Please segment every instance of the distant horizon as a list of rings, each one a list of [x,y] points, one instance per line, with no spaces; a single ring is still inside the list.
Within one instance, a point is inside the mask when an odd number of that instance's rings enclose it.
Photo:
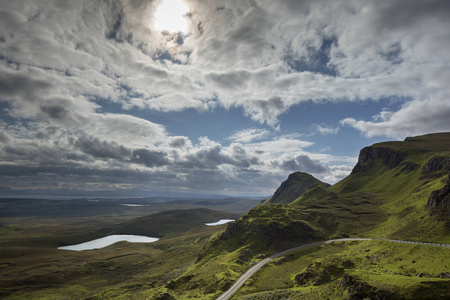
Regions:
[[[33,192],[20,194],[20,190],[18,190],[16,194],[0,194],[0,199],[21,199],[50,200],[111,200],[115,199],[119,200],[134,199],[138,200],[151,199],[173,199],[174,201],[193,200],[207,200],[205,199],[214,200],[236,199],[259,200],[263,200],[271,197],[272,195],[253,196],[237,195],[232,195],[196,194],[183,194],[175,195],[177,194],[157,195],[113,195],[114,191],[108,191],[109,195],[101,195],[101,193],[97,191],[90,194],[80,194],[68,195],[63,193],[59,194],[53,194],[37,193],[33,194]]]

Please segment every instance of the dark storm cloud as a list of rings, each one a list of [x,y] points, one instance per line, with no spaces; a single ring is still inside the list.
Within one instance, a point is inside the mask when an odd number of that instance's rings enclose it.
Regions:
[[[79,149],[79,150],[96,158],[105,159],[109,158],[123,161],[131,157],[132,151],[123,146],[118,144],[115,142],[102,141],[98,138],[90,136],[83,136],[79,138],[74,142],[75,148]]]
[[[16,99],[16,96],[26,100],[31,101],[36,97],[36,95],[50,88],[52,85],[48,82],[44,80],[34,79],[28,75],[9,72],[0,72],[0,100],[7,100]]]
[[[138,149],[133,151],[133,157],[131,161],[135,163],[142,164],[150,168],[164,166],[169,164],[170,162],[167,157],[167,153],[160,151],[153,151],[145,149]]]

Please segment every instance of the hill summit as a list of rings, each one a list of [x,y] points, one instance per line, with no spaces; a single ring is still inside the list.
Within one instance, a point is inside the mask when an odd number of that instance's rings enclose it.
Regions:
[[[283,182],[273,195],[266,203],[269,204],[287,204],[292,202],[299,197],[305,192],[309,189],[318,186],[325,187],[329,187],[330,185],[319,180],[311,175],[307,173],[301,172],[296,172],[289,175],[287,180]]]

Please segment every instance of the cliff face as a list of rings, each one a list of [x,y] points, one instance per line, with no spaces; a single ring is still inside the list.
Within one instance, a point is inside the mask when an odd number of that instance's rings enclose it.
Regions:
[[[427,208],[431,210],[432,214],[435,214],[442,218],[450,217],[450,174],[446,185],[441,189],[432,192],[428,199]]]
[[[436,172],[450,172],[450,157],[432,157],[423,168],[422,171],[423,174],[426,175]]]
[[[366,147],[361,150],[359,155],[358,162],[353,169],[351,174],[363,173],[367,168],[371,166],[374,161],[378,159],[382,159],[384,164],[391,169],[396,167],[401,164],[406,157],[406,153],[399,151],[386,147],[374,147]]]
[[[273,196],[268,202],[272,204],[276,203],[287,204],[292,202],[303,194],[307,190],[317,185],[325,187],[331,186],[330,185],[319,180],[309,174],[301,172],[296,172],[289,175],[288,180],[284,181],[276,191]]]

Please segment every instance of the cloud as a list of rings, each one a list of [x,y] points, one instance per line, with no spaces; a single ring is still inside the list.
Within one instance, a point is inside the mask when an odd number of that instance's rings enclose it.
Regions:
[[[141,163],[150,168],[152,168],[156,166],[161,166],[168,165],[170,162],[167,157],[168,155],[165,153],[161,151],[153,151],[145,149],[138,149],[133,151],[133,157],[132,162],[137,163]]]
[[[280,166],[285,170],[291,171],[300,171],[308,173],[319,174],[324,173],[328,171],[328,167],[319,162],[320,161],[310,159],[310,157],[306,155],[299,155],[299,156],[280,162]]]
[[[186,137],[170,137],[168,143],[169,147],[176,148],[192,147],[192,142]]]
[[[446,51],[449,39],[448,24],[449,6],[442,1],[392,1],[388,3],[335,1],[331,4],[324,1],[229,1],[189,1],[192,10],[189,18],[191,33],[181,38],[176,36],[176,43],[154,30],[151,20],[158,1],[119,1],[96,3],[89,1],[52,5],[50,1],[11,2],[3,6],[1,26],[5,29],[0,47],[1,55],[2,75],[8,73],[1,88],[4,95],[17,91],[15,96],[29,99],[51,89],[52,98],[72,98],[103,99],[120,104],[127,109],[136,107],[167,112],[192,108],[206,110],[220,105],[226,108],[241,107],[249,117],[258,122],[278,127],[280,115],[287,112],[291,106],[307,101],[367,101],[393,97],[409,98],[420,101],[430,98],[441,98],[446,92],[447,66],[450,56]]]
[[[96,158],[104,159],[113,158],[111,159],[123,160],[131,156],[131,150],[124,147],[125,146],[120,145],[115,142],[102,141],[98,138],[90,136],[85,136],[83,135],[77,139],[74,143],[74,147],[80,150],[84,153],[92,156]]]
[[[245,109],[247,114],[251,116],[253,120],[256,120],[262,123],[266,122],[269,126],[275,126],[278,122],[277,117],[283,112],[287,110],[284,103],[280,97],[273,97],[267,100],[252,100],[245,104]]]
[[[270,135],[270,132],[264,129],[260,129],[253,128],[249,129],[246,129],[238,131],[233,134],[227,138],[228,140],[236,142],[244,143],[248,143],[253,141],[260,140],[264,139]]]
[[[330,166],[328,173],[323,176],[323,180],[326,182],[333,183],[338,182],[338,181],[343,179],[350,174],[353,168],[353,165],[333,165],[335,166]]]
[[[436,99],[422,100],[414,100],[406,103],[398,111],[394,112],[383,110],[377,115],[373,117],[374,121],[369,121],[357,120],[353,118],[347,118],[340,121],[342,125],[350,126],[362,132],[366,137],[383,136],[387,136],[393,138],[403,139],[407,136],[419,135],[434,132],[444,132],[449,130],[450,126],[450,102],[448,97],[440,100]]]
[[[323,124],[315,124],[315,122],[312,126],[314,131],[319,132],[321,135],[336,134],[340,131],[340,127],[334,127],[321,123]]]

